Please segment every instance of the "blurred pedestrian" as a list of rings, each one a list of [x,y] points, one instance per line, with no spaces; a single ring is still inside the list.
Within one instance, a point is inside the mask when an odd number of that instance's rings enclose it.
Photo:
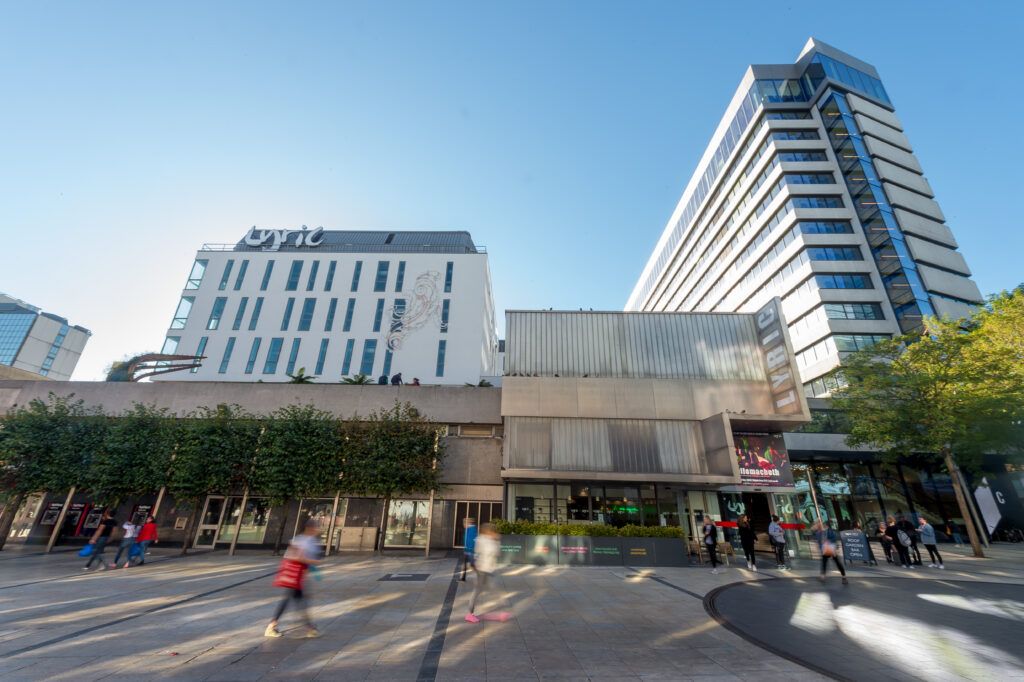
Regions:
[[[897,552],[900,564],[905,568],[911,569],[913,568],[910,562],[909,549],[911,542],[909,537],[903,530],[898,527],[895,517],[890,516],[887,521],[886,534],[890,539],[892,546]]]
[[[718,537],[717,528],[714,522],[708,514],[703,517],[703,525],[702,529],[703,535],[703,541],[707,549],[712,567],[712,574],[719,574],[718,568],[717,547]]]
[[[475,545],[478,535],[478,529],[473,518],[467,517],[463,521],[465,530],[464,546],[461,581],[466,581],[467,567],[474,567],[474,553]]]
[[[99,560],[101,565],[100,570],[106,570],[109,566],[102,557],[103,552],[110,539],[112,533],[117,524],[113,517],[113,513],[108,509],[103,512],[100,522],[88,544],[94,545],[93,551],[87,563],[82,570],[88,570],[94,561]]]
[[[937,548],[937,539],[934,527],[932,527],[923,516],[919,518],[919,535],[922,543],[928,551],[931,563],[929,566],[935,568],[944,569],[942,558]]]
[[[912,522],[904,516],[902,514],[897,522],[897,527],[901,530],[906,533],[910,541],[908,552],[913,564],[919,566],[923,566],[923,564],[918,546],[918,535],[917,530]]]
[[[131,548],[136,542],[135,538],[140,527],[134,524],[130,518],[122,525],[123,535],[112,565],[116,568],[123,552],[125,555],[125,567],[130,563]]]
[[[319,540],[320,528],[316,519],[310,518],[304,522],[303,532],[292,539],[281,563],[273,585],[287,590],[264,633],[265,637],[281,637],[282,633],[277,629],[278,621],[290,602],[294,602],[307,628],[306,637],[319,637],[319,632],[309,616],[307,600],[303,590],[306,574],[310,567],[319,563]]]
[[[952,540],[958,548],[962,546],[962,537],[959,531],[959,527],[951,520],[947,520],[946,525],[946,533]]]
[[[151,514],[147,514],[145,522],[139,531],[136,538],[136,548],[132,548],[138,561],[136,565],[141,565],[145,563],[145,556],[149,546],[154,543],[158,542],[156,518]],[[125,567],[126,569],[132,560],[130,556],[129,562]]]
[[[739,517],[738,524],[738,531],[740,538],[741,545],[743,549],[749,570],[757,573],[756,560],[754,546],[756,542],[756,535],[750,523],[749,518],[745,513]]]
[[[420,381],[418,378],[414,377],[411,385],[414,386],[421,386]]]
[[[828,560],[832,559],[842,575],[842,584],[848,584],[844,567],[838,556],[837,537],[835,530],[832,527],[832,522],[828,521],[823,525],[820,520],[816,525],[814,535],[821,552],[821,566],[819,580],[825,582]]]
[[[492,524],[487,523],[482,525],[474,546],[474,569],[476,576],[476,583],[469,607],[469,612],[465,617],[465,621],[472,623],[477,623],[481,620],[475,613],[475,609],[481,595],[487,589],[489,581],[497,566],[500,549],[500,537]]]
[[[770,541],[775,553],[777,564],[777,569],[782,570],[787,570],[786,559],[786,539],[784,530],[781,526],[779,517],[776,515],[772,515],[768,530]]]
[[[891,564],[895,563],[893,555],[893,542],[888,533],[887,534],[888,526],[886,521],[880,522],[878,531],[880,538],[880,544],[881,544],[888,563]]]

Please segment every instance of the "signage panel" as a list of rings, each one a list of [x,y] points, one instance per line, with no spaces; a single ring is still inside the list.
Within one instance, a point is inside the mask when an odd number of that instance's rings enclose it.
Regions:
[[[798,374],[794,362],[794,355],[788,341],[781,310],[781,300],[774,298],[756,313],[755,320],[758,336],[758,341],[767,370],[774,410],[779,414],[799,414],[804,412],[804,400]]]
[[[761,433],[733,432],[733,438],[739,465],[740,481],[741,485],[764,487],[793,487],[794,485],[788,453],[781,433]]]

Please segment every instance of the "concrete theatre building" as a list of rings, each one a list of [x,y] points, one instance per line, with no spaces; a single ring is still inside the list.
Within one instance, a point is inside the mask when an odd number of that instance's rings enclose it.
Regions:
[[[163,344],[163,353],[196,354],[206,358],[200,368],[157,378],[167,381],[286,381],[301,368],[321,382],[336,382],[362,373],[372,379],[401,373],[407,383],[418,377],[423,384],[476,384],[483,377],[499,374],[493,298],[487,254],[466,232],[388,232],[384,231],[266,230],[254,228],[235,245],[205,245],[196,254]]]

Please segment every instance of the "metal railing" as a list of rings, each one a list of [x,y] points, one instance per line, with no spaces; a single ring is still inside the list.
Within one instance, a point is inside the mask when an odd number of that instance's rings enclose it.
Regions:
[[[477,245],[473,248],[437,245],[406,245],[384,244],[324,244],[311,249],[307,247],[296,247],[292,245],[281,245],[277,252],[304,252],[309,251],[339,253],[428,253],[451,254],[487,254],[487,246]],[[220,251],[249,252],[273,252],[261,247],[251,247],[244,244],[204,243],[199,251],[213,252]]]

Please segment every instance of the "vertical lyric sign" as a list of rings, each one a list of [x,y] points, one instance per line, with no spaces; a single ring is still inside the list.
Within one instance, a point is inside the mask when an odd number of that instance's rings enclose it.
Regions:
[[[798,414],[804,412],[804,402],[794,361],[794,355],[789,343],[782,315],[780,299],[774,298],[756,313],[755,320],[758,336],[758,343],[766,366],[775,412],[781,414]]]

